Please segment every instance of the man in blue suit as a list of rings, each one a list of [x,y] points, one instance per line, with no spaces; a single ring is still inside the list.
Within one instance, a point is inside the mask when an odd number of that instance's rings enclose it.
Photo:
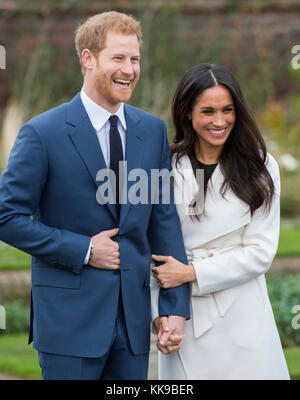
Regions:
[[[83,88],[73,100],[34,118],[21,128],[0,183],[0,239],[32,255],[32,305],[29,341],[37,349],[44,379],[147,379],[150,338],[150,253],[171,255],[187,264],[179,222],[172,195],[168,205],[162,202],[130,204],[130,201],[120,201],[122,191],[115,193],[115,202],[102,203],[98,172],[111,168],[115,173],[116,183],[122,184],[127,195],[133,186],[131,180],[124,185],[128,173],[138,168],[144,170],[150,181],[151,171],[169,168],[169,151],[164,121],[127,104],[139,78],[141,33],[139,24],[133,17],[109,11],[90,18],[76,31],[76,45],[84,78]],[[169,333],[182,334],[185,320],[189,315],[188,285],[170,289],[160,289],[159,312],[161,316],[168,316]],[[122,177],[115,168],[120,161],[127,162],[127,172]]]

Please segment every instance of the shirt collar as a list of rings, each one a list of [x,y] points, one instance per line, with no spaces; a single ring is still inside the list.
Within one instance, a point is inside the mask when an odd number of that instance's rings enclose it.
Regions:
[[[125,131],[126,129],[126,124],[124,112],[124,103],[122,103],[116,113],[112,114],[97,104],[89,98],[82,88],[80,95],[85,109],[95,130],[98,131],[103,127],[110,117],[112,115],[117,115]]]

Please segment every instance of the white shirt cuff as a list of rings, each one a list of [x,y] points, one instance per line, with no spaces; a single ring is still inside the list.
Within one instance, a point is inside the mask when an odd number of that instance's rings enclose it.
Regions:
[[[92,240],[90,240],[90,243],[88,251],[85,258],[84,265],[87,265],[89,260],[91,248]]]

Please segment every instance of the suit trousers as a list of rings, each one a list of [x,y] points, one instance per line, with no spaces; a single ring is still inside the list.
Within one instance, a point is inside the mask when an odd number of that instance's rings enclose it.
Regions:
[[[59,355],[42,352],[38,352],[40,366],[42,370],[42,376],[44,380],[146,380],[148,373],[149,352],[139,355],[134,355],[131,349],[126,329],[121,293],[120,291],[118,310],[111,344],[106,354],[99,358],[87,358]]]

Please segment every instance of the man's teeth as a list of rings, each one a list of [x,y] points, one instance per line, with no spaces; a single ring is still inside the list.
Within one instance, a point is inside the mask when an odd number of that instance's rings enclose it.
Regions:
[[[125,84],[129,85],[130,84],[130,80],[115,79],[114,78],[114,82],[118,83]]]
[[[209,129],[209,132],[214,133],[212,134],[220,135],[224,133],[225,133],[226,129],[225,127],[224,129],[220,130],[213,130]]]

